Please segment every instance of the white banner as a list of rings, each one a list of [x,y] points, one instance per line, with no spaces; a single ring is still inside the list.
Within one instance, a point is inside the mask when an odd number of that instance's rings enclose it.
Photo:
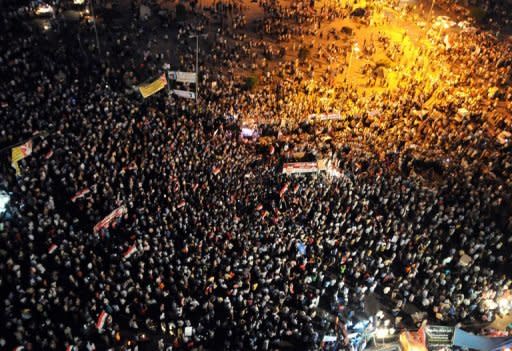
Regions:
[[[188,83],[196,83],[196,73],[194,72],[188,72],[174,71],[170,71],[169,73],[169,77],[171,80],[175,80],[179,82]]]
[[[324,113],[322,114],[310,114],[309,117],[311,119],[317,119],[322,121],[329,120],[341,120],[341,115],[338,113],[332,113],[326,114],[328,113]]]
[[[175,89],[171,91],[179,97],[191,99],[195,99],[195,93],[190,91],[180,90]]]
[[[282,173],[285,174],[296,174],[307,173],[318,172],[319,170],[317,163],[318,162],[296,162],[292,163],[286,163],[283,165],[283,169]]]

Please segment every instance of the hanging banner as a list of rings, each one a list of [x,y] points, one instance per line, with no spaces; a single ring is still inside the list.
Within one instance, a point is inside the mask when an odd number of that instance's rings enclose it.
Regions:
[[[175,89],[171,91],[179,97],[190,99],[195,99],[195,93],[190,91],[180,90]]]
[[[317,163],[318,162],[296,162],[292,163],[286,163],[283,165],[283,169],[282,173],[285,174],[298,174],[309,173],[318,172],[319,170]]]
[[[196,83],[197,81],[197,76],[195,72],[186,72],[174,71],[170,71],[169,74],[169,78],[178,82],[189,83]]]
[[[140,92],[144,99],[156,93],[164,88],[167,84],[167,80],[164,73],[161,76],[152,82],[147,84],[141,85],[138,87]]]
[[[428,350],[438,350],[444,348],[451,348],[453,344],[453,340],[455,328],[446,326],[440,326],[428,325],[426,329],[426,339]]]

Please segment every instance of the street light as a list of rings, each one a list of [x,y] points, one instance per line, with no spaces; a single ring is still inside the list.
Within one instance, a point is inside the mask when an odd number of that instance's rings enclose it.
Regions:
[[[196,75],[195,90],[195,94],[196,106],[197,108],[198,90],[199,73],[198,56],[198,41],[199,37],[207,38],[208,34],[192,34],[194,35],[190,35],[189,38],[195,38],[196,40],[196,58],[195,69]]]

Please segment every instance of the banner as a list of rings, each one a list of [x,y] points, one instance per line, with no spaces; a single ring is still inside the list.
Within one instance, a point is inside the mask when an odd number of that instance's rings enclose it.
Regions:
[[[338,113],[330,113],[328,114],[325,113],[321,114],[310,114],[309,117],[311,119],[317,119],[321,121],[332,120],[341,120],[341,115]]]
[[[12,167],[16,170],[16,174],[18,177],[21,173],[18,163],[21,160],[25,158],[31,154],[32,152],[32,140],[30,140],[25,143],[21,145],[12,148],[11,153],[11,163]]]
[[[171,91],[179,97],[191,99],[195,99],[195,93],[190,91],[180,90],[175,89]]]
[[[119,207],[113,211],[96,224],[93,229],[94,233],[96,233],[102,229],[107,228],[111,225],[110,224],[114,219],[122,217],[123,215],[127,213],[127,209],[124,205]]]
[[[140,92],[144,99],[156,93],[164,88],[167,84],[167,80],[164,73],[161,76],[154,81],[150,83],[138,86]]]
[[[429,350],[437,350],[443,348],[451,348],[453,344],[453,339],[455,330],[453,327],[429,325],[426,329],[426,339],[427,345]]]
[[[293,163],[286,163],[283,165],[283,169],[282,173],[285,174],[295,174],[310,173],[319,171],[318,167],[317,162],[295,162]]]
[[[196,83],[197,79],[197,76],[195,72],[186,72],[174,71],[170,71],[169,74],[169,79],[174,80],[178,82],[189,83]]]

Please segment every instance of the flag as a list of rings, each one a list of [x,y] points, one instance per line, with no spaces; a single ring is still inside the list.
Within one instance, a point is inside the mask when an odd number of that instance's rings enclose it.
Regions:
[[[73,345],[69,345],[66,347],[66,351],[73,351],[75,350],[75,346]]]
[[[24,346],[19,346],[17,347],[16,347],[12,350],[15,351],[21,351],[25,349]]]
[[[285,194],[288,189],[289,185],[289,183],[286,183],[281,189],[279,193],[279,197],[282,198],[284,194]]]
[[[71,202],[75,202],[76,200],[85,197],[89,192],[90,194],[90,189],[88,188],[86,188],[79,191],[72,197],[70,198]]]
[[[56,244],[52,243],[49,248],[48,251],[49,254],[51,254],[56,251],[56,250],[58,247]]]
[[[196,98],[195,93],[190,91],[180,90],[175,89],[171,91],[179,97],[191,99],[195,99]]]
[[[96,328],[100,331],[102,330],[104,326],[109,315],[104,311],[102,311],[98,317],[96,324]]]
[[[123,255],[124,258],[128,258],[132,256],[137,250],[135,243],[134,245],[130,246],[128,249]]]
[[[164,73],[161,76],[154,81],[150,83],[138,86],[140,92],[144,99],[156,93],[164,88],[167,84],[167,80]]]
[[[182,200],[177,206],[177,208],[181,208],[186,205],[186,201],[184,200]]]
[[[12,167],[16,170],[16,174],[18,177],[21,173],[21,172],[19,168],[18,162],[28,156],[32,153],[32,141],[30,138],[30,140],[23,144],[12,148],[11,155],[11,163]]]
[[[50,149],[45,155],[45,159],[48,159],[52,157],[53,153],[52,149],[51,151]]]
[[[216,175],[221,171],[221,167],[214,167],[212,168],[212,172],[215,176]]]
[[[127,209],[124,205],[117,208],[108,215],[105,217],[95,225],[93,229],[94,233],[96,233],[102,229],[103,228],[107,228],[111,225],[110,224],[114,219],[122,217],[123,215],[127,213]]]

